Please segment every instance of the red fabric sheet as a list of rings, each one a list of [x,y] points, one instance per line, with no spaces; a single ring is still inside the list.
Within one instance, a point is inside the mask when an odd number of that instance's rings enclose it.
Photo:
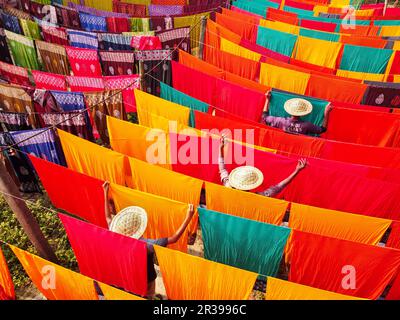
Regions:
[[[104,193],[102,185],[105,181],[99,180],[45,160],[29,155],[29,157],[33,164],[48,195],[54,206],[58,208],[80,217],[92,223],[101,227],[107,227],[104,208]],[[59,187],[62,183],[62,188]]]
[[[260,131],[263,137],[263,141],[259,142],[261,146],[278,150],[280,154],[286,155],[292,154],[350,163],[371,166],[370,178],[371,177],[394,182],[400,178],[399,172],[400,150],[395,148],[386,148],[346,143],[299,135],[294,135],[286,133],[280,130],[251,121],[243,119],[219,109],[213,107],[209,109],[210,114],[214,109],[216,115],[227,119],[234,120],[242,124],[244,123],[263,128],[264,132]],[[231,127],[238,125],[235,122]],[[241,124],[237,127],[241,128]]]
[[[350,81],[337,80],[333,78],[323,77],[315,74],[311,74],[305,94],[306,95],[320,98],[328,100],[332,100],[349,103],[360,104],[361,101],[367,88],[367,85]]]
[[[38,89],[55,90],[66,91],[67,89],[65,76],[61,75],[43,72],[35,70],[31,70],[31,72],[33,76],[36,88]]]
[[[107,26],[108,32],[119,33],[125,32],[129,32],[130,30],[130,24],[128,18],[118,17],[106,17]]]
[[[366,105],[356,104],[347,103],[341,102],[331,101],[332,106],[336,107],[352,109],[370,111],[375,111],[380,112],[389,113],[391,112],[391,108],[375,106]]]
[[[102,91],[105,89],[104,84],[103,78],[101,77],[90,77],[70,76],[66,76],[66,80],[72,92],[87,92]]]
[[[282,22],[290,24],[297,25],[298,23],[298,18],[297,14],[284,11],[272,8],[267,8],[267,13],[266,18],[269,20],[273,20]]]
[[[377,299],[396,273],[400,263],[400,251],[392,249],[374,246],[307,233],[294,230],[292,234],[292,241],[293,249],[289,276],[289,280],[298,283],[326,290],[348,295],[371,299]],[[344,278],[348,273],[343,271],[343,266],[352,266],[355,270],[356,289],[346,289],[341,282],[348,283]]]
[[[331,74],[333,75],[337,72],[335,71],[337,70],[328,68],[325,67],[312,64],[299,60],[298,60],[291,58],[290,60],[290,64],[296,66],[303,68],[309,72],[311,69],[311,74],[314,71]]]
[[[384,147],[400,147],[400,117],[394,114],[356,110],[341,108],[333,108],[329,116],[327,132],[323,134],[323,137],[328,139],[353,143],[379,146]]]
[[[284,62],[289,63],[290,59],[290,57],[284,55],[277,52],[275,52],[266,48],[251,42],[245,39],[242,39],[239,44],[241,46],[249,50],[253,51],[262,55],[263,57],[262,56],[260,62],[265,62],[265,58],[270,58],[275,60]]]
[[[256,41],[257,35],[258,25],[247,21],[239,20],[236,18],[216,13],[216,23],[226,28],[239,35],[243,38],[253,43],[257,42]]]
[[[288,185],[278,197],[293,202],[330,209],[392,219],[400,219],[400,204],[397,200],[400,196],[400,185],[396,183],[391,183],[354,174],[350,168],[341,163],[332,162],[324,163],[317,159],[311,159],[309,166],[297,175],[295,179]],[[173,162],[173,170],[184,174],[215,183],[220,183],[220,178],[218,172],[218,141],[213,144],[209,138],[192,137],[180,135],[178,140],[175,134],[170,134],[171,144],[171,158]],[[231,144],[230,151],[235,148],[235,156],[231,157],[229,153],[226,162],[228,171],[245,163],[240,161],[240,155],[247,155],[250,160],[247,165],[254,165],[264,173],[264,183],[260,189],[265,189],[283,180],[292,173],[296,165],[297,157],[290,158],[254,149],[236,144]],[[178,154],[189,154],[194,157],[190,162],[172,158]],[[192,150],[187,146],[192,145]]]
[[[393,61],[390,71],[390,74],[400,74],[400,51],[395,51],[395,55]]]
[[[258,81],[259,74],[260,70],[260,63],[256,61],[248,59],[235,55],[216,49],[209,47],[205,47],[204,49],[207,53],[204,60],[209,63],[214,65],[224,70],[237,75],[253,81]]]
[[[326,167],[332,165],[336,168],[352,174],[367,178],[371,178],[398,184],[400,180],[400,169],[394,169],[374,167],[330,160],[318,158],[327,140],[298,135],[294,135],[286,133],[280,130],[263,125],[256,122],[241,119],[241,118],[216,108],[209,108],[209,114],[198,112],[195,113],[196,125],[196,129],[217,129],[221,131],[227,128],[233,132],[234,129],[254,129],[254,143],[257,145],[279,150],[279,154],[287,156],[296,159],[300,156],[307,156],[310,163]],[[210,115],[215,112],[215,116]]]
[[[136,103],[135,99],[134,90],[140,88],[140,82],[139,75],[130,75],[126,76],[109,76],[103,77],[104,84],[106,90],[122,90],[122,94],[124,107],[126,112],[136,112]]]
[[[285,0],[285,5],[293,8],[297,8],[306,10],[313,11],[314,7],[314,5],[312,4],[308,4],[306,3],[289,0]]]
[[[301,22],[300,26],[304,28],[328,32],[335,32],[336,26],[336,24],[335,23],[323,22],[310,20],[302,19]]]
[[[246,119],[257,121],[260,119],[265,102],[265,94],[251,89],[246,88],[228,81],[216,78],[172,61],[173,69],[173,84],[174,88],[211,105],[216,106],[229,112],[233,113]]]
[[[66,51],[71,68],[73,72],[74,76],[80,76],[91,77],[102,76],[102,71],[99,59],[97,50],[76,48],[74,47],[66,47]]]
[[[400,300],[400,274],[398,274],[393,282],[391,287],[386,297],[385,296],[385,300]]]
[[[59,214],[78,262],[80,271],[83,274],[101,282],[119,287],[142,296],[146,294],[147,290],[147,250],[146,243],[132,238],[121,235],[62,214]]]
[[[251,16],[255,18],[258,18],[263,19],[263,16],[258,15],[241,9],[237,7],[233,6],[231,6],[230,10],[236,12],[244,14]]]

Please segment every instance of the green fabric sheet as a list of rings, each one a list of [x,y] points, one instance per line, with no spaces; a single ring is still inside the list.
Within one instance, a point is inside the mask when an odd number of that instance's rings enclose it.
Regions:
[[[394,50],[386,49],[382,49],[362,46],[348,45],[344,45],[343,55],[341,61],[340,65],[340,69],[345,70],[361,72],[374,73],[381,74],[385,73],[386,68],[392,54]]]
[[[310,122],[318,126],[322,126],[324,119],[324,115],[325,111],[328,101],[295,94],[272,90],[270,102],[269,107],[269,115],[278,117],[282,117],[286,118],[291,116],[284,110],[284,105],[287,100],[294,98],[301,98],[306,100],[313,104],[313,108],[312,113],[308,115],[300,118],[303,120]]]
[[[295,35],[267,28],[259,26],[258,30],[256,43],[261,46],[290,57],[291,56],[298,37]]]
[[[21,35],[10,32],[5,29],[5,32],[9,46],[9,49],[13,59],[15,65],[26,68],[30,69],[39,70],[40,68],[35,49],[33,41],[30,39]]]
[[[173,88],[162,82],[160,82],[160,86],[161,90],[160,96],[161,98],[190,108],[191,109],[190,114],[190,118],[189,120],[190,126],[195,127],[195,116],[194,111],[208,112],[209,105],[206,103],[192,97]]]
[[[283,227],[267,224],[252,220],[246,219],[209,210],[202,208],[198,208],[204,246],[205,258],[217,262],[254,272],[266,276],[276,276],[287,240],[290,234],[291,229]]]

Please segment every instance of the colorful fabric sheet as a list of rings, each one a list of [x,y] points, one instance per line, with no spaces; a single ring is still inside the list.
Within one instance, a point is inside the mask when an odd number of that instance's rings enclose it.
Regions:
[[[97,50],[99,46],[99,43],[97,34],[93,32],[89,32],[72,30],[68,29],[67,32],[69,38],[69,42],[71,46],[78,48],[87,49],[93,49]]]
[[[337,79],[320,76],[321,75],[312,74],[309,78],[309,80],[307,88],[303,94],[328,100],[329,101],[336,101],[356,104],[360,104],[365,92],[367,88],[367,85],[360,83],[349,81],[344,81],[341,79]],[[289,86],[288,91],[292,91]],[[306,75],[302,73],[301,76],[302,76]]]
[[[400,147],[400,117],[396,115],[379,112],[367,112],[362,110],[358,110],[339,108],[333,108],[329,116],[329,121],[327,131],[324,135],[325,138],[340,141],[361,144],[372,145],[384,147]]]
[[[60,165],[64,165],[65,161],[58,142],[52,130],[44,129],[34,129],[36,130],[16,131],[10,133],[16,143],[18,143],[18,147],[23,151],[27,153],[54,163]]]
[[[387,107],[400,108],[400,91],[399,93],[400,86],[392,83],[380,83],[374,82],[372,83],[367,81],[368,87],[365,92],[362,102],[365,104],[375,106],[383,106]]]
[[[33,70],[31,71],[37,89],[56,90],[66,90],[67,89],[65,77],[63,75],[59,75],[52,73],[41,72],[39,71]]]
[[[98,76],[99,78],[102,74],[102,70],[100,64],[98,55],[97,50],[83,49],[78,48],[66,47],[66,51],[71,68],[73,72],[74,76],[94,77]]]
[[[146,230],[142,237],[148,239],[152,239],[167,238],[173,236],[185,219],[187,213],[188,205],[185,203],[172,200],[162,197],[136,190],[114,184],[111,184],[111,196],[114,201],[117,213],[118,212],[130,206],[139,206],[146,210],[148,221]],[[184,233],[177,243],[170,245],[170,248],[185,252],[187,251],[187,233]]]
[[[164,132],[156,129],[152,129],[142,126],[119,120],[112,117],[107,117],[107,124],[111,146],[113,150],[134,158],[151,163],[159,165],[168,169],[171,167],[169,163],[169,156],[167,146],[167,138]],[[155,145],[158,149],[157,155],[147,151]]]
[[[91,177],[41,159],[32,156],[28,156],[36,171],[54,206],[58,208],[80,217],[98,226],[107,228],[107,224],[105,219],[104,198],[104,192],[102,186],[104,181],[96,179]],[[59,185],[61,181],[63,185],[62,192],[60,192]],[[53,180],[56,174],[58,180]]]
[[[0,62],[0,74],[3,78],[11,83],[19,84],[27,87],[31,86],[31,82],[29,78],[28,71],[27,69],[10,64],[2,62]]]
[[[134,63],[134,52],[118,51],[98,51],[101,59],[103,71],[105,76],[126,75],[130,75],[134,74],[135,70]]]
[[[267,48],[273,51],[275,51],[287,56],[291,56],[295,45],[297,40],[297,36],[291,34],[278,31],[262,27],[259,26],[257,36],[257,44]]]
[[[147,291],[147,250],[146,243],[132,238],[121,235],[76,219],[64,215],[58,214],[63,224],[79,265],[80,272],[85,275],[110,285],[114,285],[122,288],[128,291],[144,296]]]
[[[135,90],[135,96],[137,108],[139,123],[141,125],[153,128],[158,128],[154,124],[151,118],[151,115],[156,115],[164,117],[171,121],[175,121],[179,125],[188,125],[189,121],[189,117],[190,109],[157,97],[155,96],[139,90]]]
[[[310,74],[305,73],[293,70],[291,70],[265,63],[261,63],[260,79],[260,83],[278,89],[295,93],[301,94],[305,94],[310,76]]]
[[[203,102],[173,88],[162,82],[160,82],[160,86],[161,90],[160,95],[161,98],[175,103],[190,108],[190,115],[189,122],[192,127],[196,126],[195,125],[195,120],[194,111],[196,110],[202,112],[208,112],[209,105]]]
[[[79,76],[66,76],[66,80],[72,92],[92,92],[101,91],[105,90],[104,79],[101,77]]]
[[[99,281],[99,286],[107,301],[108,300],[146,300],[144,299],[113,287],[100,282]]]
[[[290,99],[299,97],[304,99],[310,102],[313,106],[312,113],[304,117],[301,117],[302,120],[311,122],[318,126],[322,126],[324,119],[324,115],[326,107],[328,102],[323,100],[302,96],[295,95],[288,93],[273,90],[271,94],[270,102],[269,107],[269,114],[273,116],[282,117],[286,118],[291,116],[284,110],[284,105],[286,101]]]
[[[248,219],[270,224],[279,225],[281,224],[287,208],[289,204],[285,201],[262,196],[252,193],[245,192],[206,182],[206,201],[208,209]]]
[[[79,15],[80,22],[83,29],[87,31],[107,32],[107,25],[106,18],[104,17],[88,14],[80,12]]]
[[[320,235],[372,245],[377,245],[391,224],[391,220],[382,219],[360,215],[308,206],[292,203],[290,211],[289,227],[293,229]]]
[[[326,67],[334,69],[336,65],[336,61],[338,57],[342,47],[341,43],[322,40],[299,36],[296,46],[294,58],[308,63]]]
[[[69,75],[70,71],[69,72],[70,68],[65,48],[64,46],[53,44],[43,41],[36,41],[36,46],[40,54],[44,69],[44,71],[51,73],[65,75]]]
[[[102,92],[92,92],[84,94],[86,104],[88,108],[90,108],[92,117],[94,124],[95,136],[99,136],[103,143],[109,144],[109,138],[108,134],[106,116],[116,117],[117,119],[126,120],[127,117],[123,103],[123,95],[121,92],[113,90],[107,90]]]
[[[252,290],[257,277],[257,274],[210,261],[197,257],[168,249],[163,247],[155,246],[155,251],[160,267],[166,289],[168,299],[175,300],[247,300]]]
[[[106,90],[122,90],[122,95],[124,107],[126,112],[136,112],[136,103],[134,94],[134,90],[140,87],[140,75],[123,75],[121,76],[109,76],[103,77],[104,86]]]
[[[0,300],[14,300],[15,298],[15,293],[11,275],[8,268],[4,255],[0,247]]]
[[[369,48],[363,46],[345,45],[344,48],[342,58],[341,57],[340,69],[353,71],[373,73],[385,73],[385,71],[393,51],[388,49]]]
[[[98,295],[97,295],[93,280],[85,276],[62,267],[18,248],[10,245],[10,247],[21,263],[31,280],[43,295],[49,300],[98,300]]]
[[[293,251],[289,276],[289,280],[300,284],[312,286],[321,289],[358,297],[372,299],[378,298],[394,276],[398,269],[400,261],[400,251],[392,249],[346,241],[298,231],[293,231],[292,239]],[[318,277],[314,277],[317,273]]]
[[[274,276],[277,274],[285,245],[290,233],[290,229],[267,224],[220,213],[215,211],[199,208],[199,215],[202,232],[202,236],[204,243],[204,254],[206,259],[269,276]]]
[[[7,30],[4,30],[9,46],[10,52],[12,56],[15,65],[30,69],[39,70],[40,68],[39,62],[37,58],[36,52],[33,40],[18,34],[11,32]]]
[[[105,148],[77,137],[61,130],[58,130],[58,134],[60,138],[61,143],[66,159],[69,168],[78,172],[83,173],[96,178],[116,183],[121,185],[125,185],[127,170],[125,162],[125,156],[117,152]]]
[[[339,294],[332,292],[319,289],[302,285],[295,283],[275,278],[269,277],[267,279],[266,297],[265,295],[265,300],[358,300],[358,298],[353,297]]]

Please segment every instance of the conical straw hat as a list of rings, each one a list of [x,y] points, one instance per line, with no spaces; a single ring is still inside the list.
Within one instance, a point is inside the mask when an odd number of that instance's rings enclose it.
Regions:
[[[260,186],[263,182],[264,177],[262,172],[258,169],[254,167],[250,166],[243,166],[236,168],[230,173],[229,178],[229,183],[231,187],[240,190],[246,191],[255,189]]]
[[[313,109],[313,108],[312,104],[308,101],[304,99],[297,98],[293,98],[286,101],[284,105],[284,108],[287,113],[293,116],[305,116],[311,113]]]
[[[138,239],[142,236],[146,229],[147,225],[147,213],[143,208],[135,206],[130,206],[120,211],[112,220],[109,229],[114,232],[133,238]]]

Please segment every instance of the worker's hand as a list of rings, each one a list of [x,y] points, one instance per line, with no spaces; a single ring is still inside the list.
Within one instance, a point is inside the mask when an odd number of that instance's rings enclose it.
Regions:
[[[303,158],[299,160],[297,165],[296,170],[299,171],[303,170],[307,165],[308,164],[306,159],[304,158]]]
[[[193,204],[189,204],[188,209],[188,216],[192,217],[194,215],[195,209],[194,211],[194,206]]]
[[[327,114],[331,112],[333,108],[332,104],[330,103],[326,106],[326,110],[325,113]]]
[[[108,193],[110,184],[109,181],[105,181],[102,186],[105,193]]]
[[[223,134],[220,139],[220,144],[221,150],[227,143],[227,138],[225,134]]]

